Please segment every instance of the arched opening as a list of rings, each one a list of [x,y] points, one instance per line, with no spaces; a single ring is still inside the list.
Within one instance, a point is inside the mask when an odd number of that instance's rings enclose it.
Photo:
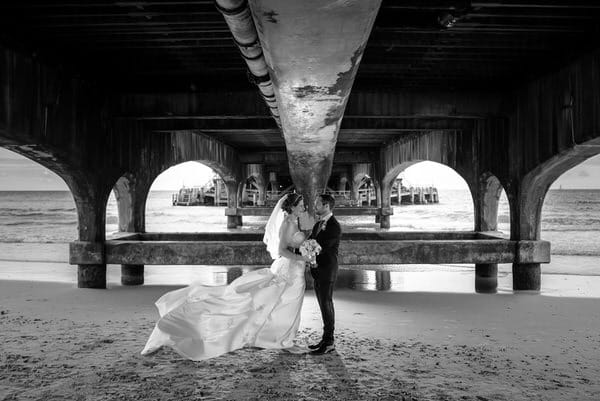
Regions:
[[[28,158],[10,150],[0,147],[0,253],[3,263],[10,261],[21,261],[68,262],[68,243],[77,238],[77,211],[72,193],[64,180],[50,169]],[[36,275],[23,277],[18,274],[29,274],[20,270],[16,277],[23,279],[30,279]],[[48,272],[42,274],[49,280]]]
[[[541,239],[551,241],[552,265],[566,267],[570,270],[577,268],[590,269],[597,268],[600,256],[600,155],[596,155],[565,171],[553,182],[545,196],[541,216]]]
[[[392,189],[391,194],[394,213],[391,217],[391,230],[396,231],[472,231],[474,226],[474,209],[473,196],[467,182],[456,171],[449,167],[439,163],[428,161],[417,161],[409,163],[395,171],[396,174],[392,177]]]
[[[475,227],[476,231],[495,231],[509,239],[510,235],[510,207],[506,192],[497,177],[490,173],[486,173],[482,177],[480,184],[481,209],[479,218],[476,216],[479,222],[476,221]]]
[[[215,170],[199,162],[192,161],[179,164],[171,167],[159,175],[152,183],[146,203],[146,231],[151,232],[187,232],[220,231],[224,230],[226,225],[226,217],[223,212],[227,204],[227,189],[222,180]]]
[[[356,195],[357,199],[357,206],[376,206],[377,198],[376,191],[373,179],[367,174],[364,174],[357,183]]]

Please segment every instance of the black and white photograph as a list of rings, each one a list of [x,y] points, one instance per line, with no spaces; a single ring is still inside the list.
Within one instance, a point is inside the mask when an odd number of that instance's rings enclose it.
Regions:
[[[218,401],[600,401],[600,1],[596,0],[6,0],[0,3],[0,401]]]

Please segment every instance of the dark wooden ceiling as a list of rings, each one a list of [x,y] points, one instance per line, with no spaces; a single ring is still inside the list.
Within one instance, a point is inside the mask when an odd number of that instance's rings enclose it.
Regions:
[[[513,0],[477,1],[455,0],[384,0],[357,75],[354,88],[360,90],[496,90],[517,85],[556,68],[599,46],[600,28],[600,0]],[[134,1],[72,0],[5,0],[0,5],[0,42],[61,65],[79,75],[118,91],[168,92],[210,89],[256,90],[246,77],[246,66],[221,15],[212,0]],[[272,123],[262,131],[252,131],[243,137],[225,129],[207,133],[237,147],[260,146],[282,147],[282,140]],[[351,130],[350,115],[343,124],[339,145],[352,147],[377,146],[401,131]]]
[[[557,66],[598,44],[600,20],[600,2],[576,0],[511,0],[479,1],[453,0],[384,0],[356,79],[356,87],[367,88],[374,86],[422,88],[485,88],[502,86],[520,79],[525,79]],[[119,86],[137,86],[151,90],[159,87],[170,90],[177,85],[214,86],[228,86],[247,85],[246,68],[222,16],[211,0],[155,1],[118,1],[84,0],[80,1],[12,0],[0,4],[0,33],[3,40],[35,51],[46,57],[64,60],[82,73]],[[452,26],[444,27],[443,20],[455,21]]]

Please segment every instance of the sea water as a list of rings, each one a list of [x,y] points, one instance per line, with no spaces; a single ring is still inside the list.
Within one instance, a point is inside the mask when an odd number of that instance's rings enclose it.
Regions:
[[[77,215],[73,198],[69,192],[57,191],[0,191],[0,243],[67,243],[77,238]],[[541,238],[552,242],[552,255],[577,255],[600,256],[600,190],[552,190],[547,193],[542,212]],[[391,218],[391,231],[469,231],[474,229],[473,202],[468,192],[459,190],[441,190],[440,202],[435,204],[394,206],[394,214]],[[149,194],[146,209],[146,231],[151,232],[227,232],[224,207],[196,206],[171,206],[171,192],[154,191]],[[344,216],[338,218],[347,230],[379,230],[373,216]],[[118,230],[118,215],[115,197],[111,196],[107,204],[106,231],[108,236]],[[502,197],[499,205],[498,218],[498,230],[508,237],[510,232],[510,216],[506,198]],[[267,217],[244,217],[244,224],[239,230],[262,232]]]
[[[10,270],[9,263],[27,261],[56,263],[52,275],[62,271],[59,264],[68,261],[68,243],[77,239],[77,213],[71,193],[63,191],[0,191],[0,270]],[[600,190],[552,190],[547,193],[542,212],[541,238],[550,241],[553,259],[570,258],[568,264],[577,265],[563,270],[560,274],[600,274],[596,267],[600,268]],[[469,231],[474,229],[473,201],[468,191],[460,190],[439,190],[440,202],[434,204],[394,206],[394,213],[391,217],[391,231]],[[227,232],[224,207],[198,206],[173,206],[171,202],[172,193],[165,191],[151,191],[146,204],[146,231],[151,232]],[[169,267],[168,274],[162,270],[156,270],[154,274],[159,283],[184,283],[197,278],[197,268],[189,267]],[[344,230],[381,230],[372,216],[343,216],[339,218]],[[498,215],[498,230],[508,238],[510,234],[510,217],[507,199],[503,194],[500,200]],[[107,236],[118,231],[118,215],[115,197],[111,195],[107,204],[106,221]],[[354,282],[375,290],[385,278],[377,279],[375,272],[362,274],[355,272]],[[267,217],[244,217],[244,225],[236,230],[255,232],[262,232]],[[437,275],[459,271],[472,272],[472,265],[435,265]],[[235,277],[222,268],[212,271],[211,284],[221,284]],[[408,280],[411,274],[431,270],[432,266],[422,267],[412,265],[404,270],[409,274],[403,276],[403,280]],[[152,277],[152,268],[147,267],[146,277]],[[450,276],[440,282],[440,286],[449,280]],[[70,270],[68,276],[76,276]],[[389,289],[391,283],[383,283]],[[472,281],[468,286],[472,291]]]

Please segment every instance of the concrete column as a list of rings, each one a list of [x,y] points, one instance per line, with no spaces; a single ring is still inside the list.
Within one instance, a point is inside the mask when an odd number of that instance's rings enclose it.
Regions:
[[[266,200],[266,192],[267,188],[265,182],[261,180],[262,181],[257,181],[258,193],[257,206],[262,207],[260,206],[265,206]]]
[[[475,264],[475,291],[478,293],[496,293],[498,285],[498,264]]]
[[[381,202],[380,211],[383,211],[383,209],[391,209],[391,197],[390,199],[392,185],[391,182],[383,182],[380,189],[381,193],[381,198],[380,196]],[[382,213],[380,213],[380,227],[388,229],[390,228],[390,215]]]
[[[151,179],[144,179],[136,178],[132,175],[127,175],[120,178],[113,189],[117,202],[119,214],[119,232],[126,232],[145,233],[145,210],[146,202],[151,183]],[[121,285],[142,285],[144,282],[144,264],[121,264]]]
[[[347,173],[342,173],[340,176],[338,184],[338,191],[345,191],[346,189],[346,185],[348,181],[348,177]]]
[[[255,184],[258,190],[258,198],[256,204],[258,206],[264,206],[266,201],[266,193],[267,187],[265,178],[264,165],[262,164],[246,164],[246,176],[254,178]]]
[[[271,190],[274,191],[278,191],[279,189],[278,184],[277,173],[275,172],[269,172],[269,182],[271,186]]]
[[[540,240],[541,211],[546,193],[549,185],[542,185],[533,178],[527,176],[522,182],[510,187],[513,191],[507,191],[507,195],[510,203],[511,217],[511,240],[515,241],[532,240]],[[540,291],[541,287],[541,267],[539,263],[514,263],[512,268],[513,276],[513,291]]]
[[[217,206],[220,204],[220,200],[222,180],[219,178],[215,180],[215,190],[214,205]]]
[[[475,227],[475,231],[497,231],[497,226],[498,204],[502,189],[502,185],[496,177],[490,175],[486,175],[479,180],[478,187],[472,189],[474,201]],[[498,273],[498,264],[475,264],[475,291],[479,293],[496,293],[498,284],[497,271]]]
[[[391,276],[389,271],[377,271],[375,272],[376,284],[376,289],[380,291],[386,291],[391,289]]]
[[[238,182],[234,181],[226,181],[225,183],[227,190],[228,195],[227,202],[228,202],[227,206],[228,208],[237,209],[238,207]],[[233,215],[231,216],[227,216],[227,228],[235,228],[242,225],[242,216],[238,215]]]
[[[353,204],[357,206],[362,206],[362,201],[359,196],[359,189],[361,184],[366,176],[370,176],[372,173],[372,168],[371,164],[365,163],[357,163],[352,165],[352,176],[351,193]]]
[[[361,180],[357,181],[353,181],[351,184],[351,198],[352,206],[361,206],[361,202],[359,198],[359,188],[361,181]]]
[[[227,276],[227,284],[229,284],[233,281],[244,274],[240,267],[229,267],[226,274]]]
[[[106,213],[106,206],[109,194],[109,190],[102,190],[98,184],[95,185],[86,181],[80,182],[72,183],[71,181],[70,186],[75,201],[78,217],[78,238],[80,242],[84,243],[86,248],[92,251],[99,263],[93,264],[78,264],[78,288],[91,288],[106,289],[106,266],[104,252]]]
[[[245,185],[243,181],[238,182],[237,194],[237,198],[236,200],[238,207],[242,207],[242,193],[245,188]],[[242,226],[243,224],[242,216],[240,215],[238,216],[237,217],[237,222],[236,222],[238,226]]]

